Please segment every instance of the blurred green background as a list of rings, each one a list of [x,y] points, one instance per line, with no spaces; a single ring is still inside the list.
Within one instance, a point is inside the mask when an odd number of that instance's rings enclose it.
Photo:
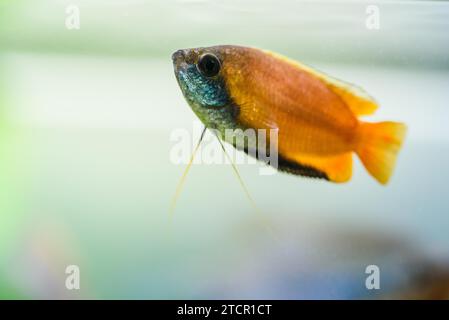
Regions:
[[[449,107],[449,3],[441,1],[384,1],[380,2],[326,1],[252,1],[38,0],[0,0],[0,298],[191,298],[330,298],[449,297],[449,202],[446,185],[449,178]],[[372,120],[401,120],[410,127],[392,182],[385,188],[375,183],[357,161],[351,183],[338,185],[281,174],[260,177],[257,165],[239,165],[239,169],[257,204],[269,218],[277,236],[273,239],[252,209],[228,165],[193,165],[170,227],[168,216],[169,204],[184,166],[169,162],[170,133],[179,128],[191,129],[195,116],[184,101],[173,74],[170,54],[177,49],[220,44],[237,44],[258,47],[285,54],[335,76],[360,85],[378,100],[382,106]],[[80,266],[82,289],[69,291],[65,286],[65,267],[72,264]],[[381,271],[381,290],[365,289],[366,265],[377,264]],[[66,29],[67,6],[76,5],[80,11],[80,30]],[[368,4],[379,7],[380,30],[369,30],[366,26]]]

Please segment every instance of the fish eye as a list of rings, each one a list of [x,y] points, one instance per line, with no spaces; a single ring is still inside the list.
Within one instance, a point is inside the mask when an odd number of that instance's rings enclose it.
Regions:
[[[197,64],[197,67],[200,73],[204,75],[206,77],[212,77],[216,76],[219,72],[221,68],[221,65],[219,60],[215,55],[208,53],[201,55]]]

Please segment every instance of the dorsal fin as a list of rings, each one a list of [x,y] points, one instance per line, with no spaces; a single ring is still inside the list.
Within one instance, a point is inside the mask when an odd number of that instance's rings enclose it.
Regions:
[[[325,83],[329,89],[339,96],[355,115],[360,116],[373,114],[378,107],[377,102],[361,88],[357,86],[337,79],[327,75],[324,73],[298,62],[276,53],[269,51],[263,51],[267,54],[291,64],[312,75]]]

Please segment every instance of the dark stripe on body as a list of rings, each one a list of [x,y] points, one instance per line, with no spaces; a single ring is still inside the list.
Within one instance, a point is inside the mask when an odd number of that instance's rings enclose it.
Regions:
[[[298,175],[306,177],[320,179],[329,180],[328,176],[326,173],[315,168],[307,165],[303,165],[299,163],[289,160],[285,158],[279,154],[278,157],[278,166],[277,170],[283,172],[290,173],[288,174]],[[242,150],[249,156],[256,154],[254,151],[250,152],[247,147],[238,149],[234,143],[234,147],[237,149]],[[267,153],[269,149],[267,146]],[[257,155],[259,154],[257,151]]]
[[[284,172],[296,175],[300,175],[306,177],[329,180],[327,174],[310,166],[300,164],[286,159],[279,155],[278,160],[278,170]]]

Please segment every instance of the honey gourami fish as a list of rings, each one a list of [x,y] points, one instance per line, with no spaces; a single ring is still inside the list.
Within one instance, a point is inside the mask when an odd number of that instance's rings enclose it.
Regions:
[[[352,153],[356,153],[369,173],[378,181],[383,184],[387,183],[393,171],[397,155],[405,135],[406,128],[404,124],[390,121],[373,123],[362,121],[357,117],[372,114],[378,107],[375,101],[361,89],[353,85],[330,77],[311,68],[274,53],[253,48],[227,45],[192,49],[178,50],[172,56],[176,78],[187,101],[200,120],[209,128],[217,129],[224,136],[223,132],[227,129],[278,129],[278,138],[277,147],[279,158],[278,169],[299,175],[321,178],[334,182],[347,182],[352,176]]]

